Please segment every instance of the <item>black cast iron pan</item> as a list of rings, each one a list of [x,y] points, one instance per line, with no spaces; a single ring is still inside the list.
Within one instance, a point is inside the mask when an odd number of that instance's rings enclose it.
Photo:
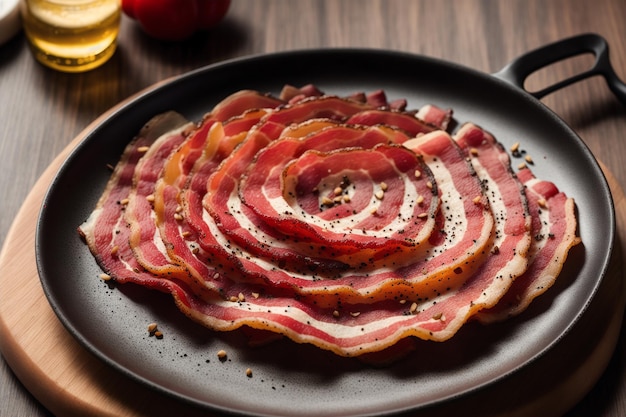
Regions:
[[[399,52],[363,49],[304,50],[238,59],[194,71],[146,91],[108,113],[101,123],[89,131],[61,168],[46,195],[39,219],[36,242],[38,268],[46,295],[59,318],[81,344],[111,366],[138,381],[185,404],[216,413],[274,416],[356,416],[418,412],[447,403],[511,378],[556,346],[586,311],[606,273],[614,244],[615,220],[610,190],[599,166],[588,148],[568,126],[536,99],[576,80],[599,74],[605,77],[611,89],[626,104],[626,89],[610,67],[605,41],[596,35],[583,35],[551,45],[521,57],[493,76],[447,62]],[[161,112],[174,109],[196,121],[219,100],[233,92],[245,88],[277,93],[285,83],[296,85],[314,83],[326,92],[339,94],[384,89],[390,99],[405,97],[413,108],[429,103],[452,108],[457,122],[472,121],[492,132],[506,147],[518,141],[537,163],[532,167],[537,177],[550,179],[576,200],[583,243],[574,249],[556,286],[535,302],[525,314],[502,325],[485,326],[470,324],[451,340],[442,344],[424,342],[413,356],[381,370],[287,341],[256,349],[247,348],[240,334],[215,334],[184,319],[167,296],[129,285],[110,288],[97,278],[100,271],[75,231],[93,208],[110,174],[105,165],[116,163],[125,145],[148,119]],[[523,89],[523,80],[535,70],[557,60],[590,51],[598,58],[592,70],[532,95]],[[148,337],[145,325],[156,320],[167,336],[161,340]],[[229,361],[221,363],[214,354],[221,349],[229,351]],[[254,378],[244,376],[247,367],[254,369]]]

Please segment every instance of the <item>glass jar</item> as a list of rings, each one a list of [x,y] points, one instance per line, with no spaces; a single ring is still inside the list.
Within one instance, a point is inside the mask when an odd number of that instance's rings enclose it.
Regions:
[[[22,16],[24,29],[32,51],[37,60],[48,67],[67,72],[82,72],[98,67],[107,61],[115,52],[121,17],[121,7],[120,0],[24,0],[22,4]]]

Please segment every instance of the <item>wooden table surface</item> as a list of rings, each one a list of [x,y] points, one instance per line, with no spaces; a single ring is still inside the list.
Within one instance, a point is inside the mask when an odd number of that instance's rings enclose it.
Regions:
[[[586,32],[595,32],[608,39],[612,63],[621,79],[626,79],[626,2],[622,0],[457,0],[422,1],[418,0],[357,0],[343,1],[233,0],[228,16],[217,29],[184,43],[162,44],[146,37],[129,19],[123,19],[118,50],[112,60],[99,69],[83,74],[63,74],[42,67],[33,60],[22,33],[0,48],[0,242],[4,241],[12,221],[33,184],[52,160],[83,129],[99,115],[122,100],[155,83],[199,67],[226,59],[261,53],[307,48],[357,46],[407,51],[452,61],[491,74],[524,52],[559,39]],[[575,130],[622,185],[626,184],[626,107],[612,95],[601,78],[592,78],[561,90],[542,100]],[[621,338],[608,368],[594,388],[567,416],[623,417],[626,413],[626,326],[622,326]],[[0,417],[37,416],[50,415],[25,388],[2,358],[0,362]],[[587,68],[592,61],[589,56],[581,56],[540,71],[527,80],[530,89],[551,83]]]

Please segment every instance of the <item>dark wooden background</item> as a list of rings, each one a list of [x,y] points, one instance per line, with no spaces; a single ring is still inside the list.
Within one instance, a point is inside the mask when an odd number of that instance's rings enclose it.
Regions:
[[[586,32],[599,33],[609,41],[612,64],[621,78],[626,81],[626,0],[387,0],[234,0],[228,16],[216,30],[182,43],[165,44],[146,38],[129,19],[123,19],[118,50],[112,60],[99,69],[83,74],[63,74],[42,67],[32,59],[22,33],[0,48],[0,243],[4,240],[13,219],[34,182],[55,156],[84,128],[99,115],[125,98],[159,81],[220,60],[253,54],[307,48],[350,46],[381,48],[418,53],[455,62],[491,74],[524,52],[562,38]],[[613,97],[601,78],[593,78],[559,91],[542,100],[575,130],[622,184],[626,184],[626,107]],[[607,370],[595,388],[567,416],[623,417],[626,413],[626,327],[623,327],[621,340]],[[49,415],[17,380],[4,360],[0,360],[0,417],[39,416]],[[528,79],[528,88],[535,89],[586,69],[593,60],[588,56],[581,56],[540,71]]]

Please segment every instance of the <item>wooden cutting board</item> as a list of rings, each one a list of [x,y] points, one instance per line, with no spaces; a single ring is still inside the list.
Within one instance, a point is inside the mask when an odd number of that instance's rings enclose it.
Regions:
[[[47,301],[42,289],[36,267],[34,238],[37,218],[44,194],[59,167],[83,136],[79,136],[57,157],[40,178],[25,201],[10,230],[0,256],[0,351],[19,379],[41,403],[57,416],[140,416],[208,415],[188,405],[153,391],[111,368],[80,346],[59,321]],[[428,416],[462,415],[468,410],[481,410],[481,416],[558,416],[573,406],[590,390],[604,370],[613,352],[620,331],[626,297],[623,270],[624,249],[620,246],[615,252],[609,272],[592,304],[572,331],[549,352],[530,366],[501,383],[428,411]],[[613,176],[605,169],[614,196],[620,241],[626,243],[626,201],[623,191]]]

